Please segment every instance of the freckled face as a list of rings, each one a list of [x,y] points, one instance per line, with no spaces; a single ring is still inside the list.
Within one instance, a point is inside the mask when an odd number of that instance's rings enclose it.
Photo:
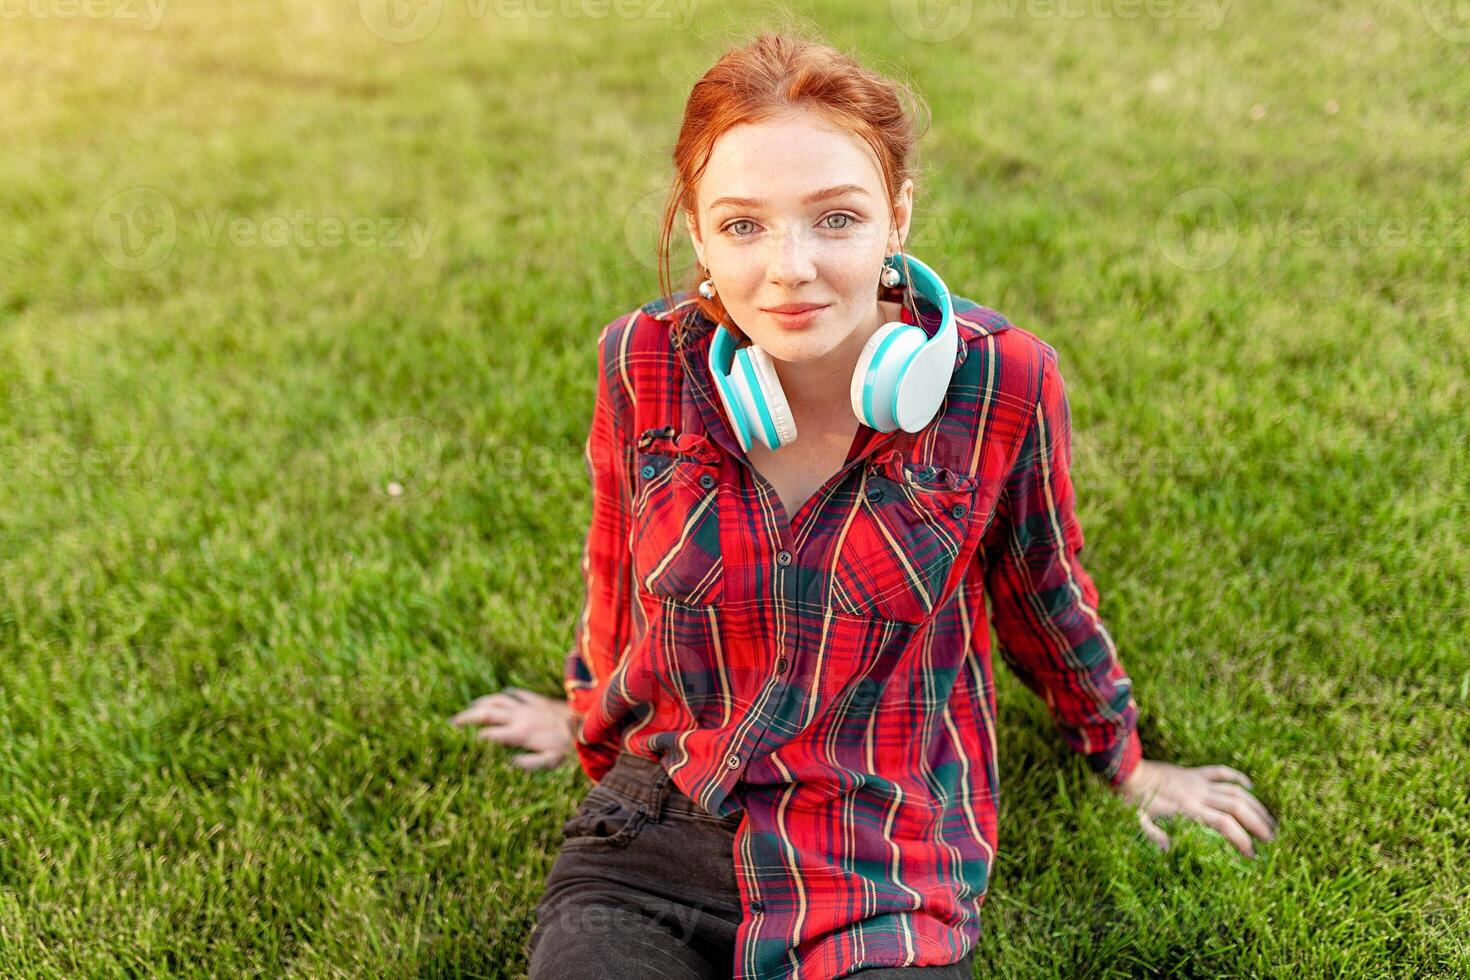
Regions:
[[[862,326],[876,324],[878,282],[885,256],[897,251],[906,236],[913,182],[905,181],[900,193],[902,227],[894,227],[877,159],[864,141],[807,111],[729,129],[716,143],[697,190],[698,223],[688,223],[696,251],[730,317],[750,339],[780,361],[814,360],[836,348]],[[783,315],[772,308],[807,302],[822,308],[799,315]]]

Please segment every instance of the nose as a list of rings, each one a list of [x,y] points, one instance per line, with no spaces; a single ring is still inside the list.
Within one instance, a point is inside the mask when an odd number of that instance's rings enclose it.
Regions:
[[[812,280],[815,276],[815,266],[813,260],[813,250],[802,231],[788,231],[783,234],[772,237],[770,254],[768,260],[767,276],[770,283],[787,288]]]

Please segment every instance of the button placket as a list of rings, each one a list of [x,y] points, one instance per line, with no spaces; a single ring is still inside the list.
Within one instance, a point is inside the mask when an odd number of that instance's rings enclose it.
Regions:
[[[776,557],[778,586],[777,593],[794,609],[797,593],[797,569],[791,567],[795,561],[792,552],[781,548]],[[799,646],[791,651],[792,658],[779,654],[774,665],[776,671],[767,682],[762,696],[755,709],[757,713],[764,711],[773,693],[799,650]],[[771,718],[767,717],[762,724],[759,733],[747,742],[747,746],[758,746],[769,730]],[[730,752],[726,758],[726,765],[733,770],[739,768],[742,763],[740,752]],[[799,637],[795,642],[799,645]]]

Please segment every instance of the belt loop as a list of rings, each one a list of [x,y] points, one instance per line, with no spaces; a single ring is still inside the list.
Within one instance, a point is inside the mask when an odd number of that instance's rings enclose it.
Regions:
[[[659,822],[664,811],[670,788],[671,779],[660,763],[657,767],[653,781],[649,787],[647,804],[649,812],[647,817],[654,822]]]

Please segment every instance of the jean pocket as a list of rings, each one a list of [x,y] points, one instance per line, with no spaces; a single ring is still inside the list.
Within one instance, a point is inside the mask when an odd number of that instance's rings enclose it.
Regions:
[[[605,788],[599,784],[589,791],[571,818],[562,825],[563,847],[602,847],[615,848],[627,845],[640,833],[647,820],[647,809],[623,796]]]
[[[646,430],[638,439],[633,504],[632,564],[637,584],[642,591],[694,605],[716,605],[722,600],[724,576],[720,542],[721,517],[720,454],[698,433],[678,434],[667,428]]]
[[[831,606],[838,612],[861,617],[921,623],[930,616],[943,593],[957,559],[969,537],[980,487],[978,479],[939,466],[922,466],[906,460],[895,450],[865,467],[859,490],[858,512],[838,541],[831,587]]]

